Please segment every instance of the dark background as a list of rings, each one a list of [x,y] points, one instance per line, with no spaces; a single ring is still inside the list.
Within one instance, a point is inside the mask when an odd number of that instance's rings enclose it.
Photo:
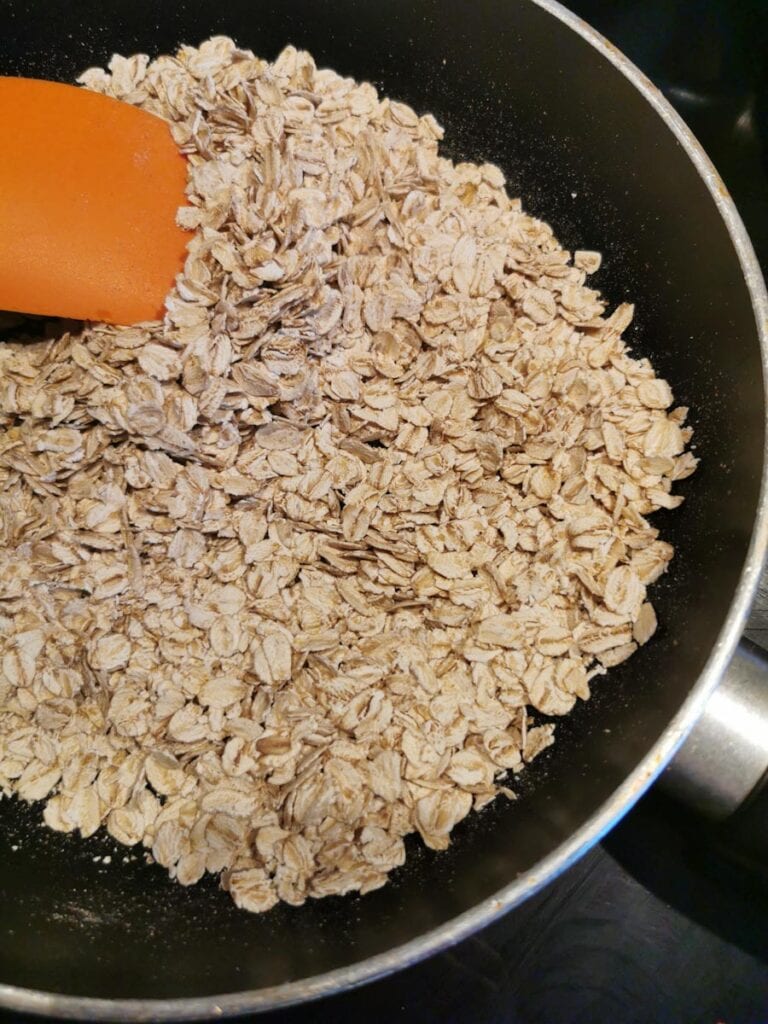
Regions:
[[[310,1006],[253,1018],[263,1024],[418,1022],[422,1024],[719,1024],[766,1024],[768,1020],[768,883],[758,870],[735,864],[728,856],[727,833],[717,835],[654,790],[596,849],[557,881],[489,929],[445,953],[392,978]],[[653,79],[687,121],[720,171],[742,214],[764,268],[768,258],[768,0],[571,0],[569,6],[612,40]],[[2,1022],[21,1019],[16,1015],[5,1015]]]

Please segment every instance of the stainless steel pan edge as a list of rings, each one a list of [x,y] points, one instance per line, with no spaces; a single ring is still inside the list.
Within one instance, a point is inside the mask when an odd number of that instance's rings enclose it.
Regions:
[[[677,752],[723,678],[741,636],[768,549],[768,484],[764,442],[762,483],[751,543],[732,605],[696,685],[656,745],[606,803],[571,838],[532,869],[472,909],[411,942],[364,961],[317,976],[278,986],[211,997],[162,1000],[107,1000],[56,995],[0,984],[0,1006],[13,1010],[79,1020],[104,1021],[197,1020],[262,1012],[314,999],[360,985],[413,964],[456,943],[485,926],[547,884],[600,840],[644,793]],[[733,242],[748,287],[761,346],[764,389],[768,405],[768,293],[753,249],[740,217],[718,173],[687,126],[653,84],[621,52],[578,17],[553,0],[531,0],[583,38],[618,69],[654,109],[685,150],[708,189]]]

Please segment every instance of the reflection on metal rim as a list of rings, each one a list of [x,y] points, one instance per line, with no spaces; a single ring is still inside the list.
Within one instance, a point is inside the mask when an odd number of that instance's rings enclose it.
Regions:
[[[103,1021],[198,1020],[265,1011],[314,999],[360,985],[406,967],[461,941],[526,899],[575,862],[606,834],[642,795],[677,751],[721,678],[742,633],[768,548],[768,501],[765,457],[762,483],[751,543],[732,605],[706,665],[691,693],[656,745],[607,802],[571,838],[533,868],[476,907],[415,940],[367,960],[314,977],[274,987],[217,996],[160,1000],[106,1000],[48,994],[0,984],[0,1007],[79,1020]],[[614,65],[644,97],[682,145],[706,185],[729,232],[749,290],[761,346],[764,387],[768,377],[768,294],[747,232],[723,182],[691,131],[651,81],[610,42],[555,0],[531,0],[577,33]]]

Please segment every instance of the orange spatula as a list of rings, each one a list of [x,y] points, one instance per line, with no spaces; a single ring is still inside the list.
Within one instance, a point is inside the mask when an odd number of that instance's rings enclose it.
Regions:
[[[22,78],[0,78],[0,309],[126,324],[162,317],[164,299],[182,267],[190,235],[175,225],[176,210],[185,203],[186,163],[163,120],[127,104],[74,86]]]

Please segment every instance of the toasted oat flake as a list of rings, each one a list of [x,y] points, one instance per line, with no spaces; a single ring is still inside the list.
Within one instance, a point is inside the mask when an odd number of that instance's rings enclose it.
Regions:
[[[289,47],[271,64],[219,36],[168,58],[120,57],[80,77],[84,85],[164,117],[189,164],[188,202],[178,221],[195,232],[163,321],[124,328],[95,323],[54,338],[3,342],[0,361],[0,793],[44,801],[43,820],[52,829],[91,835],[102,825],[120,844],[140,845],[182,885],[216,873],[238,907],[255,912],[313,897],[376,889],[405,858],[404,836],[417,831],[432,849],[444,849],[460,820],[510,788],[513,776],[554,741],[554,717],[589,697],[590,682],[652,638],[657,617],[645,594],[674,554],[647,517],[680,502],[671,487],[696,469],[684,414],[646,360],[632,359],[621,336],[634,315],[629,303],[612,311],[585,279],[601,265],[599,253],[563,250],[547,225],[525,214],[493,165],[453,164],[437,152],[443,131],[433,118],[314,64],[310,55]]]

